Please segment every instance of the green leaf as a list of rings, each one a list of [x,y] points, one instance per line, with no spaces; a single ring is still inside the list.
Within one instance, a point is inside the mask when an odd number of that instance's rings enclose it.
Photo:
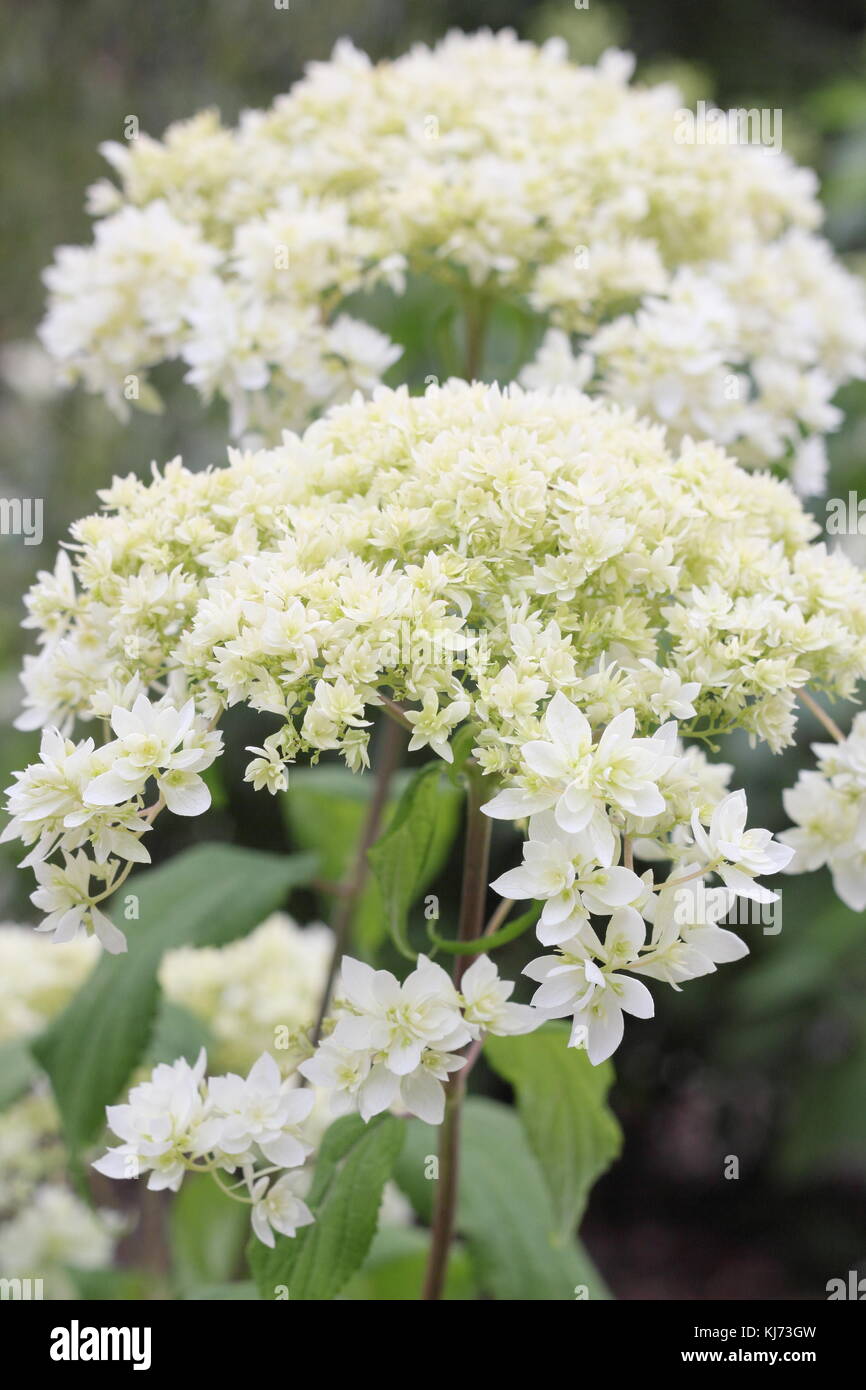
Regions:
[[[169,1225],[174,1277],[179,1288],[185,1294],[191,1287],[230,1282],[240,1267],[249,1231],[249,1207],[229,1198],[208,1175],[191,1175],[185,1180],[170,1209]]]
[[[422,1293],[430,1243],[430,1233],[414,1227],[388,1226],[378,1231],[362,1268],[345,1287],[339,1299],[349,1301],[420,1301]],[[452,1301],[465,1301],[475,1298],[476,1292],[472,1264],[464,1247],[455,1241],[450,1252],[445,1288],[445,1298]]]
[[[19,1039],[13,1039],[0,1044],[0,1111],[6,1108],[22,1096],[39,1076],[39,1069],[27,1043]]]
[[[159,1275],[150,1270],[109,1268],[97,1269],[87,1269],[66,1266],[66,1270],[79,1298],[88,1301],[133,1301],[137,1302],[166,1299],[167,1293]]]
[[[592,1184],[620,1153],[622,1132],[605,1101],[615,1075],[609,1062],[594,1068],[584,1050],[567,1047],[569,1026],[550,1022],[531,1035],[511,1037],[488,1037],[484,1050],[488,1062],[515,1090],[518,1110],[526,1135],[546,1181],[560,1235],[571,1235],[581,1220]]]
[[[259,1301],[259,1295],[255,1285],[252,1281],[238,1281],[218,1284],[204,1284],[191,1287],[184,1292],[182,1301]]]
[[[292,770],[289,790],[281,799],[293,843],[318,855],[320,876],[327,881],[336,884],[342,881],[347,873],[361,836],[375,782],[373,774],[354,774],[339,764]],[[356,953],[370,959],[386,937],[382,900],[377,880],[369,875],[356,909],[349,935]],[[408,774],[397,773],[392,782],[394,790],[383,812],[383,825],[387,825]],[[331,908],[335,901],[334,895],[329,895]]]
[[[381,889],[387,924],[396,945],[403,955],[412,960],[416,957],[408,941],[408,918],[409,910],[426,885],[433,880],[441,867],[455,833],[461,793],[443,774],[445,765],[438,760],[425,766],[414,775],[398,803],[390,826],[369,851],[369,859]]]
[[[572,1239],[563,1240],[557,1229],[556,1217],[541,1171],[528,1145],[518,1117],[510,1107],[484,1098],[470,1097],[463,1109],[457,1227],[472,1254],[481,1290],[500,1299],[514,1301],[566,1301],[588,1296],[594,1299],[610,1297],[605,1285],[582,1247]],[[434,1182],[427,1179],[430,1156],[437,1154],[437,1130],[417,1120],[408,1123],[406,1142],[394,1175],[423,1220],[430,1220]]]
[[[342,879],[348,868],[360,836],[375,779],[371,774],[354,774],[341,765],[324,765],[316,768],[292,769],[289,790],[281,797],[286,819],[294,843],[302,849],[316,853],[319,860],[319,872],[326,881],[337,883]]]
[[[156,973],[164,951],[179,946],[223,945],[249,932],[282,903],[288,891],[308,879],[316,867],[312,856],[281,857],[223,844],[195,847],[160,868],[135,876],[119,900],[138,899],[139,920],[122,924],[128,938],[128,954],[104,957],[69,1005],[31,1045],[37,1061],[49,1074],[60,1112],[67,1142],[74,1155],[97,1136],[104,1122],[104,1106],[115,1102],[151,1044],[160,996]]]
[[[351,1114],[333,1121],[326,1132],[320,1145],[309,1195],[308,1205],[314,1210],[324,1197],[338,1170],[340,1164],[368,1131],[367,1126],[358,1114]]]
[[[161,1062],[171,1063],[182,1056],[193,1065],[202,1047],[209,1048],[212,1038],[211,1031],[204,1022],[185,1007],[160,994],[153,1032],[146,1060],[151,1067]]]
[[[368,1254],[376,1229],[382,1194],[404,1140],[404,1122],[386,1114],[365,1126],[358,1116],[344,1117],[329,1128],[321,1146],[308,1203],[316,1218],[314,1225],[302,1228],[294,1238],[278,1236],[273,1250],[252,1237],[249,1248],[250,1266],[262,1298],[273,1299],[284,1288],[292,1301],[328,1301],[334,1299]]]

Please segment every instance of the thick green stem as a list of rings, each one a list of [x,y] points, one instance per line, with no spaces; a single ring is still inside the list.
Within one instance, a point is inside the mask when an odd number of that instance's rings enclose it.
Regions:
[[[446,1088],[446,1109],[439,1140],[438,1177],[429,1256],[422,1298],[426,1301],[439,1300],[443,1294],[450,1248],[453,1237],[459,1182],[459,1153],[461,1109],[465,1088],[465,1069],[452,1074]],[[477,771],[469,774],[465,847],[458,939],[465,942],[475,941],[482,933],[484,925],[492,822],[480,809],[484,798]],[[455,961],[453,979],[458,989],[469,958],[459,955]]]
[[[448,1257],[452,1240],[459,1181],[459,1154],[461,1110],[464,1088],[462,1074],[458,1072],[453,1075],[447,1086],[445,1113],[439,1136],[437,1192],[432,1227],[431,1244],[422,1297],[424,1301],[439,1301],[443,1295],[447,1270]]]
[[[476,940],[482,933],[484,927],[488,885],[488,872],[492,822],[480,809],[486,795],[481,789],[478,771],[471,771],[469,775],[464,863],[458,931],[458,941],[469,942]],[[465,956],[457,956],[454,968],[454,982],[458,989],[466,966],[472,962]]]
[[[394,774],[402,761],[406,740],[402,726],[390,717],[383,720],[380,744],[378,748],[373,791],[358,846],[347,876],[340,890],[340,902],[333,925],[334,945],[312,1038],[314,1047],[320,1039],[333,987],[342,958],[346,951],[354,915],[369,872],[368,851],[378,837]]]

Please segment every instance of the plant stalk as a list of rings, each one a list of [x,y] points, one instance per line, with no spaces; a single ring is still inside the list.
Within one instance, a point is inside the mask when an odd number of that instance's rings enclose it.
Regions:
[[[451,1243],[453,1238],[459,1183],[459,1154],[461,1109],[466,1086],[465,1067],[451,1076],[446,1086],[445,1116],[440,1131],[438,1158],[439,1166],[429,1257],[422,1297],[424,1301],[440,1300],[443,1294]],[[475,941],[483,932],[487,892],[489,858],[492,824],[480,809],[484,796],[477,771],[469,775],[465,845],[458,939],[465,942]],[[454,984],[458,989],[468,961],[467,956],[456,956],[453,974]]]
[[[843,743],[845,740],[845,736],[840,728],[832,718],[814,698],[802,687],[797,692],[797,697],[805,707],[809,709],[836,742]]]
[[[346,951],[353,918],[369,872],[368,851],[378,837],[394,774],[402,761],[406,740],[402,726],[389,716],[383,721],[376,765],[373,791],[356,851],[347,875],[339,890],[340,899],[333,925],[334,945],[312,1037],[313,1047],[319,1043],[332,991],[343,956]]]

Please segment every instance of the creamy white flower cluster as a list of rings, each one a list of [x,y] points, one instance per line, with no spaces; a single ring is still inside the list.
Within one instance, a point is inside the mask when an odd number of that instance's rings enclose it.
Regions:
[[[347,314],[334,315],[331,307],[350,293],[399,273],[401,267],[371,258],[368,233],[347,223],[347,210],[339,200],[307,198],[288,187],[277,196],[266,215],[239,227],[230,247],[210,242],[205,228],[178,216],[163,198],[127,207],[98,223],[92,248],[63,246],[45,275],[52,306],[40,332],[44,346],[61,365],[66,382],[81,379],[88,390],[102,393],[120,418],[127,418],[131,403],[150,410],[162,408],[159,396],[147,378],[147,369],[167,359],[180,359],[187,367],[185,378],[208,401],[217,393],[230,403],[232,434],[240,434],[251,424],[275,437],[286,424],[303,422],[318,408],[376,384],[402,351],[370,325]],[[111,144],[104,151],[122,170],[130,152]],[[191,125],[206,138],[214,119],[207,116]]]
[[[444,1083],[467,1063],[467,1055],[457,1051],[484,1034],[503,1035],[527,1033],[544,1021],[545,1016],[527,1006],[509,1002],[514,984],[500,979],[497,968],[488,955],[481,955],[462,975],[459,991],[443,968],[421,954],[416,968],[400,983],[394,975],[351,958],[344,958],[329,1032],[310,1059],[300,1064],[299,1071],[317,1086],[331,1092],[331,1113],[338,1115],[357,1110],[365,1121],[395,1105],[431,1124],[442,1123],[445,1099]]]
[[[784,868],[794,853],[765,830],[746,830],[747,806],[744,791],[721,795],[721,784],[731,772],[724,766],[701,785],[699,765],[678,746],[675,723],[664,724],[651,738],[634,738],[634,711],[620,713],[596,739],[584,714],[561,693],[555,694],[544,715],[544,738],[523,745],[521,778],[485,806],[487,815],[508,820],[530,816],[522,865],[503,874],[491,886],[505,898],[543,902],[536,934],[543,945],[556,947],[556,953],[532,960],[524,972],[540,983],[531,1003],[552,1017],[573,1016],[571,1045],[585,1047],[594,1065],[608,1058],[623,1038],[623,1012],[645,1019],[654,1013],[653,999],[640,976],[662,980],[674,986],[715,970],[715,964],[739,959],[749,949],[738,937],[718,925],[740,896],[763,904],[778,897],[756,879]],[[639,877],[631,864],[635,849],[647,860],[671,860],[674,867],[667,879],[655,884],[652,868]],[[715,873],[726,887],[707,889],[706,880]],[[603,938],[591,918],[608,918]]]
[[[93,938],[80,938],[62,952],[49,950],[46,941],[34,935],[31,928],[4,922],[0,927],[0,1043],[33,1036],[62,1009],[88,976],[98,960],[99,947]]]
[[[8,1220],[23,1207],[40,1185],[61,1185],[65,1175],[68,1157],[61,1136],[60,1117],[47,1085],[37,1084],[0,1113],[0,1221]]]
[[[74,1298],[75,1288],[66,1268],[99,1269],[108,1266],[124,1221],[115,1212],[91,1209],[66,1183],[68,1155],[61,1137],[60,1117],[45,1080],[39,1078],[30,1089],[0,1113],[0,1275],[8,1278],[42,1278],[45,1299]],[[0,1043],[28,1039],[59,1013],[95,965],[100,953],[92,938],[68,944],[63,951],[51,950],[46,939],[19,925],[0,925]]]
[[[487,1034],[528,1033],[548,1016],[539,1010],[509,1002],[514,983],[501,980],[493,962],[485,954],[465,971],[458,991],[445,971],[424,956],[404,981],[349,957],[344,958],[324,1040],[295,1070],[313,1085],[302,1090],[295,1073],[285,1078],[273,1054],[264,1052],[246,1075],[207,1076],[204,1049],[193,1067],[185,1059],[155,1067],[150,1077],[131,1089],[126,1104],[106,1108],[108,1126],[122,1141],[93,1165],[112,1179],[146,1178],[149,1189],[177,1191],[188,1172],[210,1172],[228,1195],[250,1204],[253,1230],[265,1244],[274,1245],[274,1232],[289,1236],[315,1219],[303,1199],[309,1186],[308,1161],[331,1117],[357,1111],[365,1121],[391,1108],[439,1125],[444,1113],[444,1081],[470,1061],[464,1049]],[[228,1185],[221,1174],[236,1175]]]
[[[802,496],[823,492],[827,469],[825,436],[839,427],[843,414],[832,401],[843,382],[863,376],[866,363],[866,304],[862,285],[837,263],[828,244],[801,230],[793,230],[771,243],[733,247],[724,261],[679,267],[671,273],[665,294],[649,294],[633,312],[620,314],[574,345],[572,336],[559,327],[548,330],[534,360],[520,372],[520,380],[529,387],[552,387],[564,381],[618,401],[666,424],[675,439],[699,433],[733,450],[742,465],[757,466],[784,459],[796,489]]]
[[[140,693],[130,709],[115,705],[111,713],[111,728],[116,738],[97,747],[92,738],[76,744],[51,726],[43,732],[39,761],[20,773],[8,791],[7,810],[12,814],[0,840],[19,839],[33,847],[22,863],[34,868],[39,887],[30,899],[47,915],[38,930],[52,932],[56,942],[72,941],[83,930],[93,932],[110,953],[126,950],[125,937],[97,905],[116,889],[132,864],[151,862],[142,839],[162,805],[182,816],[199,815],[210,806],[211,794],[200,775],[214,760],[222,748],[222,737],[196,716],[194,700],[187,700],[179,710],[167,696],[153,703]],[[153,803],[145,805],[148,788],[155,787]],[[62,855],[62,863],[50,862],[54,854]]]
[[[368,388],[400,351],[341,306],[347,295],[381,281],[400,293],[407,270],[486,299],[521,303],[566,335],[555,353],[549,344],[533,370],[533,384],[550,384],[551,357],[570,358],[571,335],[580,342],[579,384],[652,413],[678,434],[708,434],[750,463],[789,457],[801,480],[816,482],[824,434],[838,419],[829,399],[842,382],[865,371],[866,329],[862,288],[814,233],[821,220],[813,173],[796,168],[784,154],[755,145],[683,143],[676,136],[681,97],[673,86],[631,87],[632,58],[612,50],[594,67],[575,67],[560,40],[538,47],[503,33],[449,34],[442,42],[375,65],[345,40],[266,112],[245,112],[236,129],[224,129],[212,111],[171,127],[162,142],[146,137],[102,147],[122,186],[103,181],[91,191],[91,210],[100,219],[92,247],[64,247],[46,276],[51,296],[42,339],[67,373],[122,408],[132,395],[129,379],[142,377],[139,404],[152,404],[145,370],[166,357],[184,361],[188,380],[206,397],[220,392],[232,405],[236,431],[250,421],[276,439],[280,428],[355,385]]]
[[[68,1155],[60,1137],[60,1118],[47,1089],[37,1087],[0,1113],[0,1277],[42,1279],[44,1298],[63,1299],[77,1296],[68,1267],[86,1270],[101,1269],[110,1265],[115,1245],[126,1223],[121,1214],[104,1208],[94,1209],[71,1190],[66,1180]]]
[[[234,1074],[205,1077],[207,1058],[203,1049],[193,1067],[184,1059],[156,1066],[149,1079],[133,1087],[125,1104],[106,1108],[108,1126],[123,1141],[92,1165],[110,1178],[127,1179],[148,1175],[148,1189],[178,1191],[187,1172],[211,1172],[224,1187],[220,1174],[240,1175],[228,1190],[231,1196],[241,1196],[231,1188],[243,1188],[242,1199],[250,1203],[253,1228],[258,1238],[273,1246],[275,1230],[288,1236],[314,1220],[302,1197],[306,1176],[301,1170],[313,1147],[305,1127],[314,1105],[314,1094],[283,1078],[273,1057],[265,1052],[244,1077]]]
[[[99,957],[99,947],[92,938],[70,943],[66,951],[51,950],[47,940],[26,927],[4,922],[0,927],[0,1043],[22,1042],[32,1037],[62,1010],[93,969]],[[0,1114],[0,1222],[9,1221],[39,1187],[54,1191],[63,1183],[67,1157],[62,1140],[59,1114],[46,1084],[40,1080]],[[5,1225],[0,1225],[0,1246],[3,1242]]]
[[[792,850],[793,858],[788,868],[789,873],[811,872],[826,865],[830,869],[835,891],[847,906],[860,913],[866,908],[866,713],[855,716],[850,734],[841,742],[812,745],[818,760],[816,770],[800,770],[795,786],[783,792],[784,807],[796,827],[779,836]]]
[[[337,408],[276,450],[230,454],[229,467],[192,474],[175,461],[147,485],[128,476],[102,494],[106,511],[74,526],[74,560],[63,553],[54,574],[41,574],[26,602],[42,650],[25,662],[25,727],[48,725],[41,761],[21,774],[9,794],[10,828],[28,844],[41,884],[37,903],[65,938],[83,921],[117,944],[96,904],[114,884],[117,865],[147,858],[141,836],[159,805],[192,815],[208,805],[200,773],[220,750],[214,726],[227,706],[243,702],[280,720],[247,769],[252,784],[279,790],[296,758],[336,749],[353,769],[366,766],[371,714],[383,705],[412,725],[412,744],[449,758],[453,730],[468,722],[476,759],[485,773],[513,780],[523,768],[523,746],[543,737],[543,713],[557,691],[577,705],[599,731],[630,710],[639,735],[676,718],[683,736],[709,740],[739,727],[778,750],[793,738],[796,692],[807,683],[849,699],[866,670],[866,582],[851,561],[810,542],[818,529],[786,484],[741,470],[714,445],[687,443],[678,455],[667,450],[662,430],[566,387],[551,395],[454,381],[416,397],[386,388]],[[105,744],[66,742],[74,721],[110,718],[116,737]],[[93,874],[107,886],[91,893]]]
[[[248,936],[222,947],[182,948],[167,953],[160,964],[159,979],[165,997],[189,1010],[208,1027],[210,1061],[215,1068],[246,1071],[264,1051],[270,1050],[285,1073],[310,1051],[304,1035],[315,1022],[333,949],[333,932],[317,922],[302,928],[285,913],[274,913]]]
[[[42,1280],[42,1297],[65,1301],[78,1295],[69,1272],[70,1267],[80,1270],[101,1270],[110,1266],[117,1242],[126,1224],[122,1214],[106,1209],[93,1209],[64,1185],[45,1183],[30,1194],[26,1205],[0,1226],[0,1276],[12,1278],[34,1278]]]

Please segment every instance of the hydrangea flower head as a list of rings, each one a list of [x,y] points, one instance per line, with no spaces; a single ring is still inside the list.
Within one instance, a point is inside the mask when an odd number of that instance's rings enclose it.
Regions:
[[[48,724],[40,762],[19,774],[9,793],[10,835],[23,838],[42,883],[39,901],[63,935],[95,927],[116,947],[98,905],[146,851],[141,840],[162,805],[186,815],[206,808],[201,773],[222,750],[216,724],[229,706],[242,702],[280,721],[249,767],[253,782],[279,791],[283,775],[261,777],[263,760],[284,772],[295,760],[335,749],[353,770],[365,767],[372,718],[381,705],[394,707],[435,754],[447,759],[454,730],[468,723],[475,758],[490,780],[493,813],[552,817],[556,830],[528,854],[541,862],[565,836],[557,892],[572,896],[545,911],[545,923],[564,922],[584,891],[609,908],[628,905],[615,885],[628,866],[615,864],[624,826],[646,843],[716,804],[699,790],[710,775],[697,750],[678,750],[676,725],[661,722],[672,702],[683,712],[678,735],[708,741],[739,727],[778,750],[792,740],[797,691],[808,682],[848,698],[866,669],[866,584],[851,562],[811,542],[816,529],[787,484],[742,470],[710,442],[670,449],[661,430],[568,387],[551,394],[453,382],[417,397],[389,388],[339,407],[274,450],[231,452],[227,466],[189,474],[177,460],[148,483],[119,478],[103,495],[104,511],[74,526],[75,558],[40,576],[27,601],[41,650],[24,665],[26,722]],[[751,831],[731,861],[722,831],[707,856],[750,878],[771,866]],[[117,737],[105,744],[67,739],[73,722],[108,718]],[[559,582],[538,592],[536,571],[556,562]],[[156,603],[150,590],[156,573],[165,577]]]
[[[163,138],[102,146],[120,185],[102,181],[90,193],[97,226],[91,247],[61,247],[46,277],[51,300],[41,337],[67,377],[103,394],[118,411],[156,403],[146,371],[167,358],[183,362],[187,381],[206,399],[218,393],[229,401],[236,434],[252,426],[271,438],[357,388],[369,391],[400,355],[400,348],[345,305],[348,296],[380,284],[400,294],[408,277],[425,276],[446,291],[522,306],[550,329],[523,378],[527,386],[579,385],[666,423],[675,439],[709,435],[749,464],[784,461],[803,490],[822,490],[825,435],[840,423],[832,398],[841,383],[866,371],[866,322],[862,286],[838,264],[816,230],[821,220],[814,175],[764,145],[682,141],[682,99],[672,85],[632,85],[630,55],[611,50],[594,66],[574,66],[561,40],[535,46],[507,32],[451,33],[431,49],[419,44],[399,59],[373,64],[346,40],[266,111],[247,112],[231,130],[210,111],[170,127]]]

